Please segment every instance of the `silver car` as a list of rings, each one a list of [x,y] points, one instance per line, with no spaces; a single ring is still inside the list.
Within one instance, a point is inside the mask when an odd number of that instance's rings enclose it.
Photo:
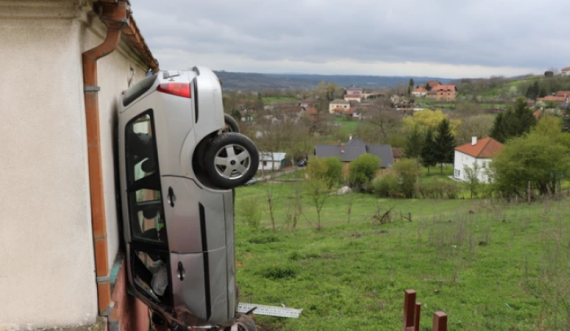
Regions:
[[[190,71],[163,71],[147,77],[123,93],[120,99],[118,133],[121,198],[128,267],[128,276],[131,290],[154,311],[166,320],[171,328],[177,325],[230,325],[236,319],[237,298],[234,243],[234,187],[245,184],[255,175],[259,162],[257,147],[245,136],[239,133],[237,123],[223,112],[221,83],[213,72],[200,66]]]

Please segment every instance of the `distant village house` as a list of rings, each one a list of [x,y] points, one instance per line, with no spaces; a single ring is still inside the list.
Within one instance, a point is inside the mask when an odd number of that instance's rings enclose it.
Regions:
[[[344,110],[345,111],[349,109],[350,107],[350,103],[349,101],[337,99],[338,100],[333,100],[333,101],[329,103],[329,112],[330,114],[334,114],[338,112],[338,109]]]
[[[454,166],[454,178],[463,181],[468,181],[468,175],[466,171],[466,168],[474,169],[476,164],[478,168],[477,177],[481,183],[489,183],[488,171],[489,165],[492,160],[498,153],[501,149],[503,145],[497,141],[491,138],[486,138],[479,140],[474,136],[471,143],[460,146],[455,149]]]
[[[419,98],[422,98],[427,96],[428,92],[426,88],[418,86],[412,91],[412,95]]]
[[[457,93],[457,89],[455,85],[438,85],[431,90],[436,93],[436,100],[441,101],[453,101],[456,99]]]
[[[360,155],[368,153],[379,157],[381,161],[380,168],[388,168],[392,166],[394,162],[392,147],[389,145],[369,145],[359,138],[351,136],[346,144],[342,143],[335,145],[319,145],[315,146],[314,155],[320,158],[335,157],[339,158],[344,164],[344,170],[348,171],[349,164],[360,156]]]

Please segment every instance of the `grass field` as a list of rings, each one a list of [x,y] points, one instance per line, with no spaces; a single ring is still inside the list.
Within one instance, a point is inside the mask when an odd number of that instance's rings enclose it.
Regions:
[[[356,129],[360,122],[357,120],[348,120],[348,121],[341,117],[337,117],[335,120],[335,124],[336,123],[342,124],[341,125],[342,130],[347,131],[350,133],[352,133],[356,132]]]
[[[263,100],[264,105],[268,105],[274,102],[297,102],[298,100],[294,98],[282,97],[262,97],[262,102]]]
[[[290,191],[299,183],[272,184],[273,200],[276,204],[275,215],[278,230],[274,233],[269,228],[270,222],[265,202],[267,198],[265,183],[236,189],[236,246],[241,302],[304,308],[300,319],[256,317],[262,330],[401,330],[403,290],[415,289],[422,304],[422,330],[431,330],[431,315],[438,309],[449,314],[449,330],[568,330],[570,311],[570,263],[570,201],[564,200],[532,204],[495,204],[482,200],[404,200],[376,199],[373,195],[355,194],[351,224],[347,217],[349,196],[330,196],[323,208],[323,231],[315,230],[316,213],[307,197],[303,197],[303,215],[296,232],[284,225],[288,207],[291,203]],[[260,228],[244,225],[243,205],[247,201],[257,200],[262,211]],[[381,225],[370,218],[379,207],[384,211],[391,207],[395,216],[390,223]],[[404,214],[411,213],[413,221],[400,220],[399,211]]]

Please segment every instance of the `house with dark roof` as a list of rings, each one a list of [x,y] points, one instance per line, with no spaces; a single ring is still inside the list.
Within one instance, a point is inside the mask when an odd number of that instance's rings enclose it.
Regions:
[[[315,148],[314,155],[320,158],[335,157],[339,158],[342,162],[349,163],[353,161],[361,155],[368,153],[379,157],[381,161],[380,168],[387,168],[391,167],[394,161],[391,145],[369,145],[361,139],[356,137],[354,138],[350,137],[349,141],[345,144],[331,145],[316,145]]]
[[[471,169],[478,168],[477,177],[480,182],[487,183],[490,181],[487,170],[491,161],[500,151],[503,145],[497,141],[491,138],[486,138],[479,140],[475,137],[472,137],[472,142],[458,147],[455,150],[454,165],[454,178],[463,181],[467,181],[468,177],[465,170],[468,166]]]

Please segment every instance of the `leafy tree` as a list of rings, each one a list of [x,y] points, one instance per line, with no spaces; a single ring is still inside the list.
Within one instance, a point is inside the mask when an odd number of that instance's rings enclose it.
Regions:
[[[375,176],[377,171],[380,167],[381,161],[377,156],[367,153],[361,155],[350,164],[349,169],[349,179],[354,187],[363,187],[371,181]]]
[[[436,148],[434,136],[434,130],[429,128],[426,132],[421,152],[421,158],[423,166],[428,167],[428,175],[430,170],[430,167],[434,167],[437,163],[436,152]]]
[[[309,178],[313,178],[323,180],[327,185],[328,189],[332,188],[334,184],[339,183],[342,177],[342,163],[339,159],[334,157],[327,158],[323,158],[313,157],[308,164],[306,172],[308,174]]]
[[[421,155],[423,143],[423,136],[418,125],[414,125],[413,129],[408,135],[406,139],[406,143],[404,149],[404,153],[407,158],[413,158],[420,159]]]
[[[436,159],[440,164],[440,170],[443,174],[443,163],[454,163],[454,150],[456,146],[455,138],[451,131],[450,123],[448,119],[444,119],[439,125],[436,132],[435,140],[435,147],[436,151],[435,153]]]
[[[404,124],[404,128],[409,132],[412,130],[414,125],[419,125],[421,131],[425,131],[429,128],[436,129],[441,122],[443,120],[448,118],[448,116],[440,110],[433,111],[429,110],[425,110],[416,112],[411,116],[406,117],[402,120]],[[452,119],[450,122],[452,132],[454,135],[457,133],[457,129],[461,123],[461,121],[457,119]]]
[[[336,184],[340,183],[342,176],[342,171],[343,165],[340,159],[335,157],[330,157],[325,159],[326,169],[325,178],[328,183],[330,189]]]
[[[401,192],[403,193],[406,198],[412,198],[416,195],[418,178],[420,174],[420,169],[417,160],[413,159],[403,159],[398,162],[394,163],[392,170],[398,175]]]
[[[500,142],[505,143],[509,139],[520,136],[529,132],[531,128],[535,126],[537,121],[533,114],[533,110],[528,105],[524,97],[519,97],[516,101],[514,105],[510,105],[506,111],[497,115],[492,129],[491,130],[491,137]]]
[[[324,158],[314,157],[313,156],[308,163],[307,167],[306,172],[310,179],[311,178],[316,178],[323,179],[326,175],[327,170],[327,166],[326,162]]]
[[[540,121],[539,125],[527,135],[510,139],[490,165],[494,179],[495,188],[508,196],[515,194],[522,198],[526,195],[527,186],[529,182],[532,190],[537,190],[541,194],[554,193],[559,190],[561,181],[570,175],[570,134],[562,131],[556,119],[548,117]]]
[[[531,85],[529,86],[526,92],[525,96],[530,99],[534,100],[538,97],[540,92],[540,88],[537,80]]]

